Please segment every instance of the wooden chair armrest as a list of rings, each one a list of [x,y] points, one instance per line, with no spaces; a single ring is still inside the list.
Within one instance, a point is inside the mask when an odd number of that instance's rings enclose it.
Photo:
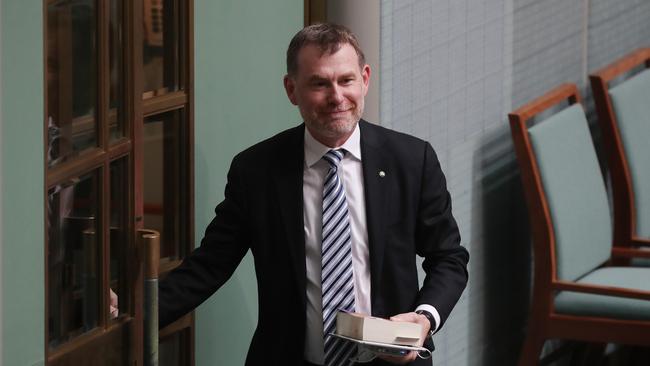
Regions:
[[[636,50],[619,60],[593,73],[590,77],[600,78],[602,80],[606,83],[613,79],[637,66],[645,63],[648,64],[648,60],[650,60],[650,48],[642,48]]]
[[[566,291],[586,293],[611,296],[646,300],[650,301],[650,291],[638,290],[626,288],[607,286],[592,284],[586,284],[564,281],[555,281],[552,285],[553,290],[560,291]]]
[[[650,246],[648,246],[648,249],[643,249],[635,247],[616,247],[612,248],[612,256],[622,258],[650,258]]]
[[[634,246],[642,247],[646,247],[650,248],[650,239],[643,238],[637,237],[632,238],[630,245]]]
[[[581,103],[581,101],[576,84],[565,83],[530,102],[511,113],[508,114],[511,121],[518,119],[524,124],[532,117],[568,99],[570,104]]]

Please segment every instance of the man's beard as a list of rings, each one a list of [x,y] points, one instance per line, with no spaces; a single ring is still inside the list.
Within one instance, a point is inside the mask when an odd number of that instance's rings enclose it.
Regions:
[[[305,122],[310,129],[328,138],[337,138],[344,135],[349,134],[353,131],[360,119],[363,112],[363,102],[362,102],[351,110],[351,115],[343,119],[338,119],[334,121],[324,121],[317,116],[309,119],[305,118]]]

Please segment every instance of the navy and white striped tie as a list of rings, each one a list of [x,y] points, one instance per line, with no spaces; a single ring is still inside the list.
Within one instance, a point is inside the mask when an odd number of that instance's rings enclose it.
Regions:
[[[336,325],[336,315],[339,310],[354,311],[355,305],[354,282],[351,247],[351,231],[345,192],[338,171],[339,165],[344,154],[344,150],[330,150],[322,158],[330,164],[330,167],[325,180],[323,191],[322,240],[322,294],[325,362],[325,366],[350,365],[349,359],[356,350],[356,346],[352,343],[330,336],[334,332]]]

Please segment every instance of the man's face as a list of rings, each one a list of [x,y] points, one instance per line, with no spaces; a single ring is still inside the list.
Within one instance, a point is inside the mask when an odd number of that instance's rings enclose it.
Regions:
[[[368,65],[360,68],[356,52],[352,46],[344,43],[338,51],[332,54],[322,52],[317,45],[307,45],[298,52],[298,69],[295,75],[285,75],[284,83],[287,94],[291,102],[298,107],[307,127],[312,135],[323,144],[333,147],[338,146],[344,142],[352,133],[363,112],[364,106],[364,98],[367,93],[370,74],[370,69]]]

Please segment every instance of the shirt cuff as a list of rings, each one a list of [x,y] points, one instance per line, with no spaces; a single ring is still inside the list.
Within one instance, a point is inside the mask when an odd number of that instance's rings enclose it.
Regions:
[[[420,304],[415,310],[415,311],[422,310],[427,311],[433,315],[435,322],[436,323],[431,325],[434,334],[438,330],[440,323],[440,316],[437,310],[433,306],[426,304]]]

